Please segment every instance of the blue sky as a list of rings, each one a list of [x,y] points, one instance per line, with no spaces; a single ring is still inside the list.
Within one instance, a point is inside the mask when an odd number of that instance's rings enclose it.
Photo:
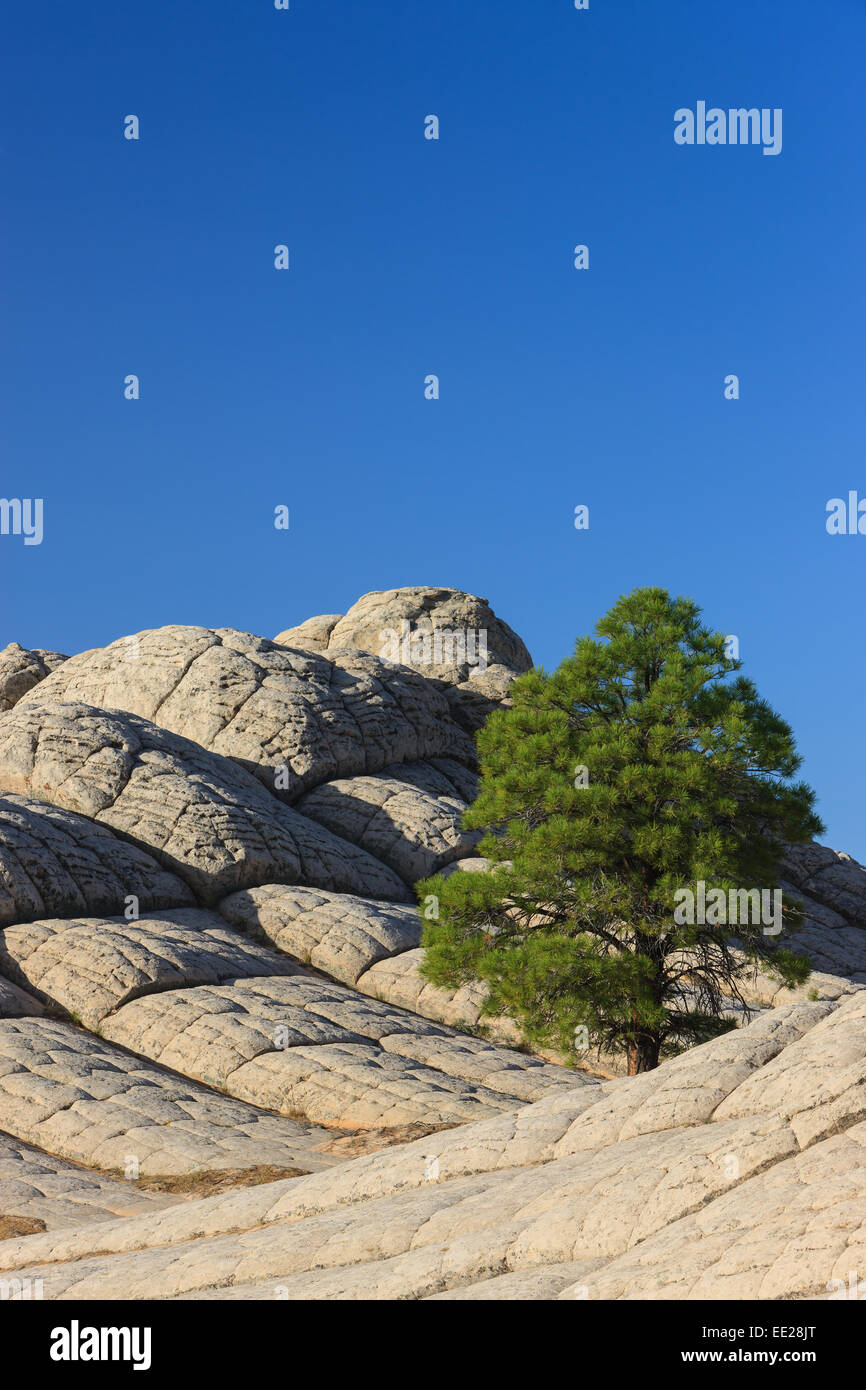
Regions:
[[[282,13],[268,0],[49,4],[15,6],[4,22],[3,126],[5,331],[2,336],[4,496],[44,498],[43,544],[1,536],[3,641],[75,651],[166,622],[228,625],[270,635],[317,612],[342,612],[364,591],[414,584],[450,585],[484,595],[550,668],[625,590],[652,583],[695,597],[715,627],[738,636],[746,671],[794,727],[832,844],[866,860],[866,728],[856,694],[866,680],[862,611],[866,537],[829,537],[824,526],[827,499],[865,488],[862,72],[866,19],[863,0],[630,3],[596,0],[582,13],[568,0],[296,0]],[[783,109],[783,148],[676,146],[673,112],[697,104]],[[590,246],[590,270],[574,270],[572,247]],[[141,139],[123,139],[125,115],[140,116]],[[276,244],[290,246],[291,270],[274,270]],[[140,376],[141,399],[124,400],[126,374]],[[573,528],[575,505],[590,506],[589,531]],[[740,376],[740,400],[723,399],[727,374]],[[439,115],[440,141],[424,140],[426,115]],[[440,376],[440,400],[424,400],[424,379]],[[288,533],[272,526],[278,504],[292,513]]]

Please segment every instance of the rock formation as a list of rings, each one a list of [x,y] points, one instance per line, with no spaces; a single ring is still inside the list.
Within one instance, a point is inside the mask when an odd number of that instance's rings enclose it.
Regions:
[[[472,731],[532,661],[521,641],[484,600],[446,588],[369,593],[342,615],[313,618],[271,640],[232,630],[174,626],[140,633],[70,658],[8,646],[0,662],[0,1279],[41,1278],[46,1298],[822,1299],[866,1254],[866,868],[818,844],[788,851],[786,886],[805,903],[805,924],[794,944],[816,971],[804,989],[788,992],[763,974],[751,981],[740,1028],[632,1080],[585,1056],[572,1068],[529,1054],[511,1020],[483,1018],[484,987],[436,990],[420,977],[422,926],[411,885],[431,872],[485,872],[460,818],[477,785]]]
[[[487,601],[454,589],[416,587],[374,592],[364,596],[344,615],[322,615],[279,634],[274,640],[283,646],[307,646],[322,652],[362,651],[377,654],[415,669],[443,686],[453,715],[468,731],[478,729],[490,711],[507,699],[508,686],[516,676],[532,668],[531,656],[515,632],[494,614]]]
[[[13,707],[19,699],[58,666],[67,659],[63,654],[39,649],[28,651],[15,642],[11,642],[0,653],[0,712]]]

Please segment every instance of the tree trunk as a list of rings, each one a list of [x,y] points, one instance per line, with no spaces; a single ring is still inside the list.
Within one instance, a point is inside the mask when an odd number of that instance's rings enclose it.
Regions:
[[[638,1028],[638,1011],[634,1008],[631,1020],[633,1032],[627,1043],[628,1076],[634,1076],[658,1068],[661,1042],[660,1033]],[[661,1003],[663,992],[664,950],[658,937],[644,933],[638,928],[635,935],[634,953],[651,962],[653,978],[653,1000],[657,1007]],[[649,890],[647,873],[644,867],[644,911],[649,913]]]
[[[659,1063],[660,1041],[657,1035],[647,1034],[641,1034],[634,1040],[629,1040],[627,1045],[628,1075],[633,1076],[650,1071],[658,1067]]]

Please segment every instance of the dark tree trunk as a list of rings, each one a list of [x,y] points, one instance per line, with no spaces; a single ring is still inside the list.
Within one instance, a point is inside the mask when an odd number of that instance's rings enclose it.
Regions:
[[[627,1045],[628,1075],[633,1076],[650,1071],[658,1067],[659,1063],[660,1041],[657,1035],[647,1034],[641,1034],[634,1040],[629,1040]]]
[[[636,1009],[632,1014],[632,1035],[627,1042],[628,1076],[634,1076],[658,1068],[661,1042],[661,1034],[638,1027],[638,1015]],[[663,999],[663,982],[665,943],[657,936],[651,936],[638,930],[635,937],[635,952],[652,963],[654,1003],[658,1006]],[[644,883],[645,887],[644,910],[649,912],[648,883],[647,874],[644,870]]]

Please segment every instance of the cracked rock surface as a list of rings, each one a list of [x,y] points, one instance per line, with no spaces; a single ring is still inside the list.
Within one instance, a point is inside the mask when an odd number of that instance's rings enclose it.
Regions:
[[[351,892],[364,891],[399,900],[410,897],[405,885],[393,872],[363,850],[340,839],[268,794],[256,779],[232,762],[137,716],[77,704],[52,702],[19,706],[0,717],[0,785],[7,791],[36,796],[107,825],[175,871],[202,901],[211,902],[235,889],[283,878]]]
[[[461,818],[467,804],[457,790],[458,777],[448,778],[442,768],[422,763],[408,763],[368,777],[335,780],[308,793],[298,804],[298,810],[339,836],[363,847],[395,871],[408,885],[433,874],[456,859],[471,855],[482,835],[461,829]]]
[[[444,686],[453,719],[471,733],[479,728],[489,713],[508,699],[508,688],[516,676],[532,668],[531,656],[516,632],[496,616],[486,600],[456,589],[413,587],[367,593],[343,615],[322,615],[278,634],[276,643],[328,652],[352,649],[372,653],[416,670]]]
[[[797,1100],[795,1078],[806,1050],[821,1057],[830,1033],[836,1053],[859,1053],[861,1076],[866,1068],[866,1042],[858,998],[841,1003],[790,1004],[643,1077],[557,1090],[533,1104],[311,1175],[188,1206],[84,1229],[19,1237],[0,1246],[0,1263],[45,1282],[47,1298],[116,1297],[118,1286],[145,1297],[386,1299],[435,1297],[616,1298],[822,1297],[857,1263],[866,1235],[866,1126],[849,1073]],[[789,1077],[784,1108],[768,1104],[759,1082],[766,1071]]]
[[[36,1017],[41,1016],[44,1011],[42,1006],[34,996],[24,991],[8,980],[0,977],[0,1018]]]
[[[294,974],[299,968],[287,958],[257,945],[231,931],[220,917],[203,910],[181,909],[134,921],[121,917],[103,918],[44,919],[0,932],[0,971],[49,1003],[58,1005],[93,1030],[109,1015],[130,1000],[152,992],[186,986],[213,984],[244,976]]]
[[[151,855],[119,838],[106,826],[78,813],[24,795],[0,795],[0,927],[50,915],[66,916],[80,912],[115,913],[125,909],[128,897],[133,896],[141,910],[193,905],[193,894],[183,880],[157,863]]]
[[[391,763],[444,755],[474,761],[473,743],[451,717],[443,693],[413,670],[388,665],[362,652],[346,652],[330,657],[284,647],[236,630],[172,626],[139,633],[68,660],[26,698],[26,703],[74,702],[136,714],[211,751],[235,759],[289,802],[324,781],[379,771]]]
[[[68,658],[60,653],[40,649],[28,650],[11,641],[0,653],[0,711],[12,708],[18,700]]]
[[[298,961],[307,964],[341,982],[353,985],[375,963],[409,951],[420,943],[422,924],[415,906],[395,904],[351,895],[277,884],[268,884],[227,896],[218,906],[219,913],[234,927],[270,944]]]
[[[0,1213],[19,1217],[34,1218],[48,1230],[75,1228],[91,1223],[156,1211],[175,1205],[178,1199],[168,1194],[153,1194],[140,1191],[130,1182],[106,1178],[54,1156],[46,1154],[0,1132]]]
[[[395,1127],[415,1123],[433,1126],[461,1123],[546,1094],[551,1090],[585,1085],[581,1075],[452,1031],[319,979],[298,976],[242,980],[217,987],[201,987],[150,994],[123,1006],[103,1023],[103,1036],[137,1053],[257,1105],[342,1129]]]
[[[323,1131],[263,1112],[170,1073],[63,1022],[29,1018],[0,1021],[0,1130],[52,1154],[98,1169],[123,1171],[132,1156],[138,1163],[141,1175],[172,1175],[223,1168],[248,1168],[262,1163],[313,1169],[332,1161],[315,1150],[329,1136]]]
[[[420,586],[367,593],[331,626],[330,616],[309,620],[305,627],[316,623],[315,634],[321,641],[327,631],[327,650],[355,649],[381,655],[391,631],[401,636],[404,621],[410,625],[408,646],[397,659],[427,675],[457,683],[468,679],[477,664],[466,660],[458,645],[444,636],[448,633],[486,633],[487,666],[500,665],[515,673],[529,670],[533,664],[524,643],[505,622],[497,617],[486,600],[454,589]],[[279,634],[275,641],[282,643],[301,630],[296,628]],[[431,641],[437,632],[441,635],[438,650]],[[432,638],[428,645],[424,640],[425,636]]]

